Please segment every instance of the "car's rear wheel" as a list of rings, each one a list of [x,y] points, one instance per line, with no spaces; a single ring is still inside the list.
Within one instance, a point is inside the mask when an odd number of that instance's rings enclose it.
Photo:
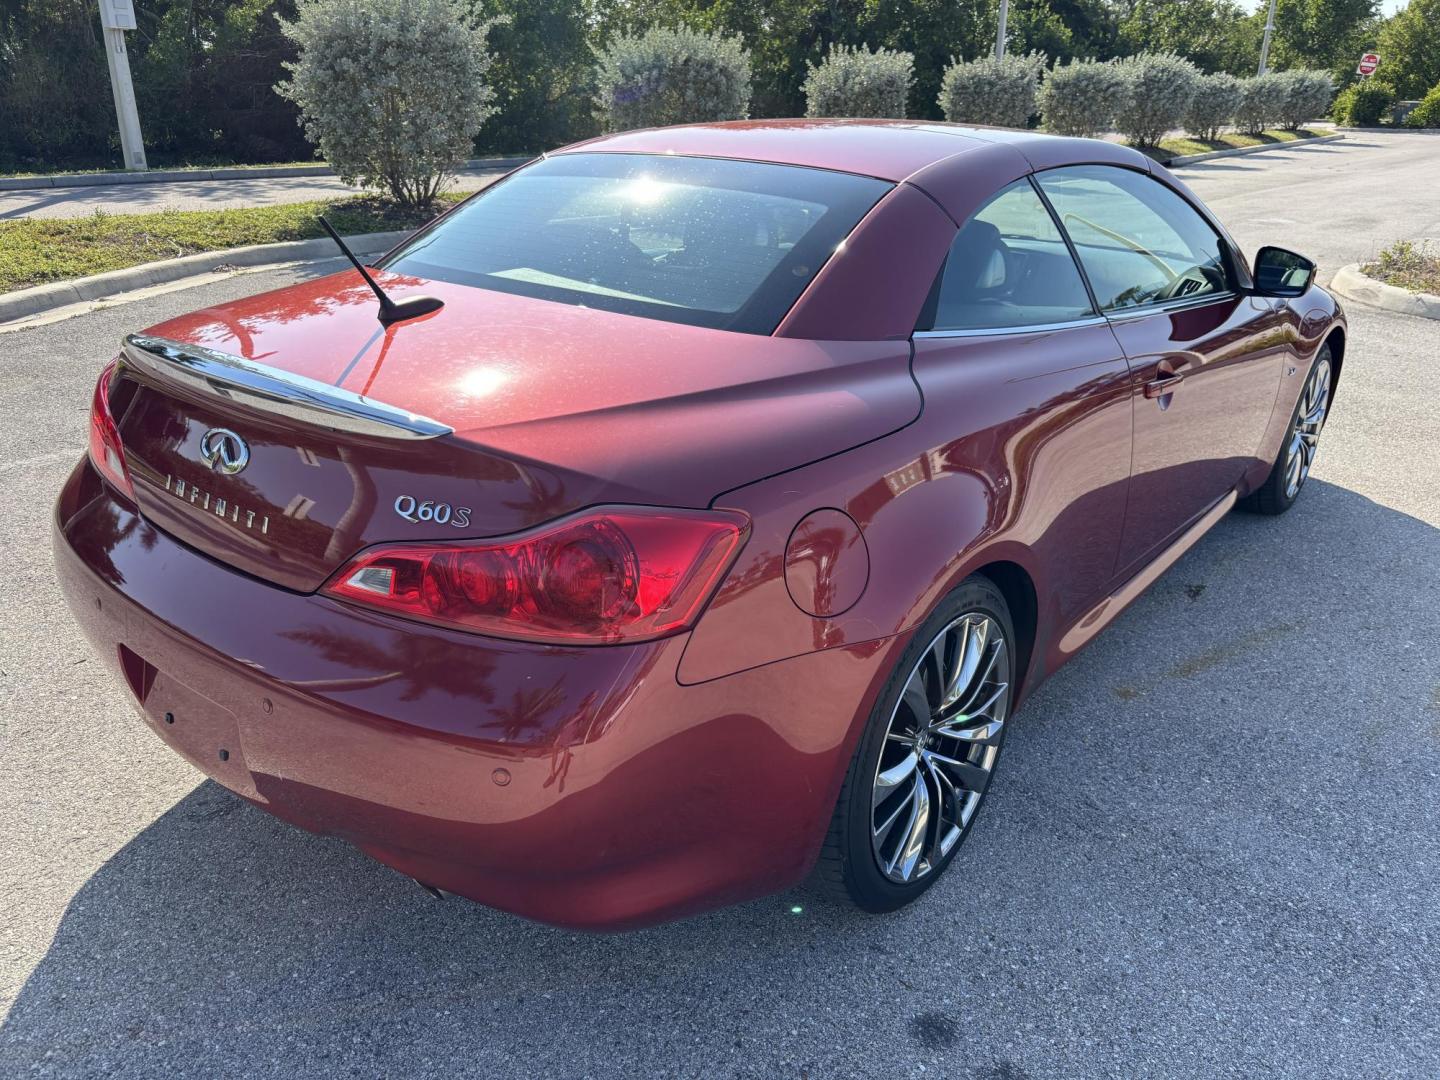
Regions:
[[[1005,737],[1014,683],[1015,645],[1013,625],[1003,596],[988,579],[975,575],[961,584],[913,636],[878,701],[843,785],[816,876],[831,891],[870,911],[891,911],[913,901],[940,877],[971,827],[986,792]]]
[[[1277,515],[1286,511],[1295,501],[1310,473],[1318,448],[1318,441],[1329,412],[1333,388],[1333,365],[1330,347],[1326,343],[1317,353],[1292,416],[1288,432],[1270,472],[1261,486],[1239,503],[1242,508],[1267,515]]]

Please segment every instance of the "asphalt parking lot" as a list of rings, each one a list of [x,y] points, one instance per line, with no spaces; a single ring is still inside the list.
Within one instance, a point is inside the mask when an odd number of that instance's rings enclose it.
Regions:
[[[560,932],[460,901],[440,902],[344,845],[286,827],[208,782],[151,736],[82,642],[59,598],[50,561],[48,517],[60,481],[82,452],[93,377],[124,333],[208,302],[274,287],[313,269],[248,274],[0,337],[0,546],[6,566],[0,621],[0,1076],[284,1076],[893,1077],[1434,1077],[1440,1073],[1440,422],[1435,403],[1440,324],[1350,305],[1352,342],[1314,475],[1293,512],[1274,520],[1231,514],[1077,660],[1042,687],[1017,719],[989,801],[954,870],[917,906],[884,918],[830,906],[802,890],[668,926],[615,937]],[[1183,172],[1250,249],[1275,242],[1313,254],[1328,274],[1400,236],[1440,236],[1440,136],[1394,134],[1216,163]]]

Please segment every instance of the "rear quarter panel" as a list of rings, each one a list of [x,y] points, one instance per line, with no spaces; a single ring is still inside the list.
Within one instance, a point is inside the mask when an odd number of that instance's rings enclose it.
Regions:
[[[678,671],[682,682],[699,682],[803,653],[889,637],[914,628],[963,577],[989,561],[1015,562],[1030,576],[1038,597],[1042,636],[1060,633],[1101,595],[1112,579],[1129,470],[1128,370],[1107,325],[1101,323],[1065,332],[918,341],[914,370],[927,402],[920,421],[893,435],[812,465],[725,494],[715,505],[750,513],[755,526],[744,552],[694,631]],[[783,569],[787,541],[800,519],[819,506],[842,509],[861,527],[871,562],[868,586],[854,606],[832,618],[817,618],[800,611],[787,592]],[[1049,665],[1043,639],[1035,650],[1040,669]]]

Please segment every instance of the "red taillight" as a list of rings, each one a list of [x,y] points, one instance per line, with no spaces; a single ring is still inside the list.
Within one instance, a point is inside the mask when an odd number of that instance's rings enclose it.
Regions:
[[[739,513],[611,507],[592,510],[515,537],[495,540],[379,546],[359,554],[322,590],[332,596],[423,621],[503,637],[566,644],[635,642],[667,636],[690,627],[735,557],[749,529],[749,520]]]
[[[111,389],[118,361],[111,361],[101,372],[93,394],[89,434],[89,457],[98,473],[128,498],[133,500],[134,494],[119,434],[110,405]]]

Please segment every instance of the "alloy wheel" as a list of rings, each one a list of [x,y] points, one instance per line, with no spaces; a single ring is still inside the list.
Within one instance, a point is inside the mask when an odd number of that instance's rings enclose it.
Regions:
[[[1331,366],[1328,358],[1322,358],[1311,372],[1303,392],[1288,445],[1284,476],[1286,500],[1293,499],[1309,475],[1318,446],[1318,439],[1327,415],[1331,391]]]
[[[975,610],[953,620],[932,640],[909,675],[889,721],[871,792],[871,846],[882,874],[894,883],[909,884],[938,868],[969,825],[989,783],[1003,737],[1011,696],[1010,645],[998,620]]]

